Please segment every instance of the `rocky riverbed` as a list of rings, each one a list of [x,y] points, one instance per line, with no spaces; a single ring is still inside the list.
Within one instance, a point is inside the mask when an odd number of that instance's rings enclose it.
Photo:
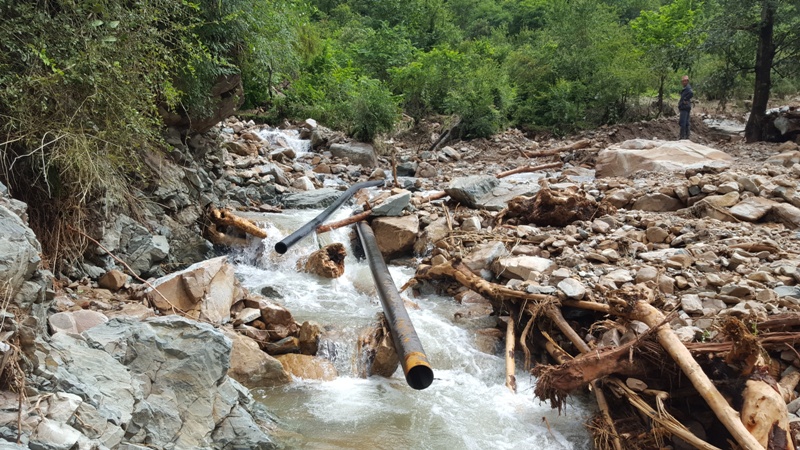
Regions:
[[[427,122],[370,146],[352,143],[309,120],[282,133],[231,117],[208,133],[188,138],[170,132],[171,154],[154,161],[162,181],[143,194],[149,199],[137,220],[125,215],[111,216],[98,226],[90,254],[55,276],[40,266],[40,245],[26,224],[25,205],[17,201],[0,184],[0,282],[4,287],[0,419],[1,448],[274,448],[276,423],[247,390],[291,383],[294,378],[334,379],[337,370],[316,349],[326,324],[296,321],[270,292],[247,292],[235,277],[223,245],[254,245],[254,238],[207,226],[206,207],[225,207],[236,213],[326,207],[350,184],[371,179],[387,179],[387,187],[356,196],[356,203],[373,211],[369,219],[385,258],[420,268],[414,286],[405,291],[409,301],[434,290],[451,294],[460,305],[456,319],[483,324],[477,331],[486,352],[498,352],[507,334],[507,326],[485,327],[487,318],[511,315],[520,357],[530,366],[556,366],[550,342],[572,357],[582,352],[543,310],[555,304],[588,348],[602,353],[632,345],[629,356],[654,367],[644,371],[614,370],[603,376],[618,377],[639,392],[667,392],[666,408],[692,435],[725,449],[730,436],[702,402],[687,400],[692,394],[674,392],[673,383],[692,386],[653,339],[655,332],[644,320],[610,310],[621,295],[634,289],[666,316],[662,322],[688,348],[725,395],[742,400],[740,385],[755,372],[771,377],[779,387],[781,427],[796,444],[800,437],[796,380],[800,362],[796,341],[800,324],[800,150],[796,143],[746,145],[735,135],[709,129],[698,120],[694,141],[672,141],[677,128],[672,122],[658,121],[604,128],[567,140],[533,139],[514,129],[486,140],[441,142],[442,125]],[[674,448],[693,448],[660,421],[642,422],[619,389],[608,388],[613,418],[623,448],[648,448],[658,442],[671,442]],[[732,319],[743,325],[755,343],[747,365],[710,345],[744,341],[730,335]],[[665,400],[642,396],[663,411]],[[613,440],[606,437],[596,447],[605,449]]]

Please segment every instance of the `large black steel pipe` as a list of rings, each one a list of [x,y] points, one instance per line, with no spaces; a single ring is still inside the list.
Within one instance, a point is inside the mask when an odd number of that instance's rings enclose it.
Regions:
[[[275,245],[275,250],[280,254],[284,254],[288,249],[314,230],[329,216],[360,189],[370,187],[379,186],[384,184],[384,180],[375,180],[355,184],[349,188],[321,213],[309,222]]]
[[[376,241],[373,231],[367,223],[362,221],[357,224],[358,233],[375,282],[378,294],[389,326],[396,350],[400,359],[407,383],[413,388],[419,390],[427,388],[432,383],[434,375],[412,323],[405,308],[404,303],[397,290]]]

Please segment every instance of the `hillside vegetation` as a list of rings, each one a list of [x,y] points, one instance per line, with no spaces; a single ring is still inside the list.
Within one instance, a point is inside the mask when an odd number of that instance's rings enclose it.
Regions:
[[[639,106],[677,94],[679,75],[688,73],[700,98],[723,102],[753,96],[751,121],[759,121],[770,97],[799,91],[800,14],[796,0],[413,0],[390,2],[379,0],[265,0],[124,2],[117,0],[0,0],[0,180],[30,206],[31,223],[50,254],[82,247],[81,233],[92,210],[129,209],[138,201],[132,192],[146,187],[152,178],[144,159],[149,153],[169,149],[162,139],[165,117],[176,114],[195,122],[214,113],[213,86],[222,80],[241,80],[241,104],[272,120],[313,118],[363,141],[391,131],[403,112],[416,120],[435,114],[457,117],[459,138],[487,137],[506,127],[563,134],[608,123],[642,118],[659,110]],[[759,139],[757,123],[748,127],[748,139]]]

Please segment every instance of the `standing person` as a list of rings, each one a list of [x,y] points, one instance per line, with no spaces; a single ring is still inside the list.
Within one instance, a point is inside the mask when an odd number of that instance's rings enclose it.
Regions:
[[[679,111],[680,139],[689,139],[690,129],[690,120],[691,100],[693,96],[693,91],[689,82],[689,76],[684,75],[681,81],[683,88],[680,94],[680,98],[678,106]]]

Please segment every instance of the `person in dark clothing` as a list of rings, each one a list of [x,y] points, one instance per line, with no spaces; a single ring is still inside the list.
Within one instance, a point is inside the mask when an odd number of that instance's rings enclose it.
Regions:
[[[680,94],[680,98],[678,106],[679,113],[680,139],[689,139],[690,129],[690,120],[691,100],[693,96],[693,91],[689,82],[689,76],[684,75],[681,81],[683,88]]]

